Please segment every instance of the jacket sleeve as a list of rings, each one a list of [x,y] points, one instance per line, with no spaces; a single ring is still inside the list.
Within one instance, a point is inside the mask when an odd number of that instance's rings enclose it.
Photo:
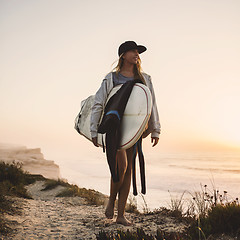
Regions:
[[[104,79],[100,87],[96,93],[95,96],[94,103],[92,107],[91,117],[90,124],[90,128],[91,136],[92,138],[97,137],[97,135],[98,127],[101,116],[104,109],[105,103],[107,99],[107,81],[108,80]]]
[[[153,85],[151,80],[151,76],[148,76],[148,80],[149,88],[151,92],[152,96],[152,110],[150,118],[148,124],[148,129],[144,132],[143,137],[145,137],[150,133],[151,133],[151,137],[159,137],[161,131],[161,127],[159,119],[159,117],[156,100]]]

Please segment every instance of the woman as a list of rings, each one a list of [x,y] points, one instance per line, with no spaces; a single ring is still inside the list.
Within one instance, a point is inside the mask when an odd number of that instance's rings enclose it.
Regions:
[[[126,41],[120,45],[118,50],[119,60],[115,71],[108,74],[103,81],[101,86],[96,94],[91,116],[91,125],[90,127],[93,144],[98,148],[97,139],[97,132],[100,118],[102,114],[108,95],[112,89],[114,87],[119,84],[123,84],[128,81],[135,79],[139,79],[147,86],[148,86],[151,92],[153,105],[150,120],[149,118],[148,126],[143,135],[144,138],[151,132],[151,141],[154,147],[158,143],[160,131],[160,125],[154,92],[150,76],[142,72],[141,71],[141,61],[138,55],[147,50],[145,46],[138,45],[133,41]],[[116,158],[118,166],[118,170],[120,181],[114,183],[111,177],[110,195],[107,207],[105,213],[106,217],[111,219],[114,215],[114,209],[116,197],[118,193],[118,213],[116,222],[127,226],[132,224],[131,222],[125,218],[124,213],[127,200],[130,188],[133,152],[133,147],[126,150],[118,150]]]

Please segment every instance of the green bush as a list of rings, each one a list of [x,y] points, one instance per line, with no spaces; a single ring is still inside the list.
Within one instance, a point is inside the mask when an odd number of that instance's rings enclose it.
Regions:
[[[206,219],[211,227],[212,231],[212,233],[228,233],[233,234],[237,232],[240,228],[240,205],[234,202],[225,205],[221,205],[219,204],[208,211],[208,216]]]
[[[21,167],[21,164],[19,163],[15,163],[9,164],[2,162],[0,162],[0,182],[6,181],[6,180],[10,182],[13,185],[17,185],[24,182],[24,173]]]
[[[15,163],[9,164],[2,162],[0,162],[0,182],[1,194],[4,195],[12,195],[20,197],[30,198],[30,197],[27,193],[25,187],[24,189],[24,185],[26,182],[25,175],[19,163]]]
[[[240,207],[239,203],[235,202],[231,202],[224,205],[222,204],[217,204],[216,206],[212,206],[208,211],[206,216],[199,216],[199,219],[195,220],[192,224],[190,228],[190,232],[192,236],[197,237],[199,233],[199,230],[207,237],[212,234],[219,234],[223,233],[225,234],[236,235],[237,233],[240,229]]]
[[[212,190],[208,189],[207,185],[204,185],[199,192],[190,193],[193,199],[188,199],[187,204],[184,205],[183,193],[180,198],[176,199],[171,198],[171,203],[170,208],[173,213],[177,211],[179,217],[183,217],[189,220],[190,226],[187,232],[194,239],[199,239],[199,236],[202,236],[204,240],[211,235],[215,236],[219,234],[229,234],[235,236],[240,230],[240,207],[239,203],[238,198],[234,199],[230,199],[228,195],[227,196],[227,191],[223,191],[222,195],[214,186]]]
[[[0,164],[0,234],[5,236],[11,233],[12,229],[9,227],[11,223],[2,217],[4,213],[13,214],[20,213],[19,207],[15,207],[17,203],[15,199],[7,197],[10,196],[14,196],[26,198],[32,198],[27,192],[24,186],[32,183],[38,180],[44,180],[45,178],[40,175],[32,175],[23,171],[22,169],[22,165],[14,162],[9,164],[1,161]]]
[[[6,180],[7,181],[0,182],[0,187],[2,190],[2,194],[6,195],[10,195],[29,199],[33,198],[27,193],[27,191],[22,183],[16,184],[18,185],[13,185],[10,181]]]
[[[22,164],[13,162],[9,164],[1,161],[0,164],[0,183],[3,182],[8,182],[12,185],[10,186],[26,185],[30,184],[36,181],[37,180],[44,180],[45,178],[41,175],[33,175],[23,171],[22,166]]]

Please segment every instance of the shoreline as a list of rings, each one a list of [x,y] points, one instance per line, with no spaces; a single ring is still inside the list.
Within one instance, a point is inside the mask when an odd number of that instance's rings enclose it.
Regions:
[[[233,168],[240,171],[240,166],[239,161],[240,154],[233,154],[221,156],[221,154],[216,155],[207,153],[197,154],[189,154],[187,155],[183,154],[146,154],[146,176],[147,194],[144,196],[151,210],[161,207],[168,206],[171,199],[169,192],[174,196],[180,196],[184,192],[190,192],[201,191],[201,186],[207,185],[210,187],[212,186],[222,192],[226,191],[229,193],[229,197],[239,197],[238,184],[237,184],[240,180],[240,175],[236,172],[229,172],[228,169]],[[85,155],[81,158],[71,160],[67,159],[63,159],[58,162],[60,166],[62,175],[72,183],[89,188],[95,189],[108,195],[109,191],[110,174],[104,155],[99,159],[95,158],[92,156],[87,159]],[[137,199],[139,207],[143,203],[140,195]],[[141,190],[140,179],[137,179],[137,183],[138,190]],[[137,169],[137,178],[139,177],[139,172]],[[131,185],[130,196],[132,193],[132,187]],[[74,165],[74,169],[70,167]]]

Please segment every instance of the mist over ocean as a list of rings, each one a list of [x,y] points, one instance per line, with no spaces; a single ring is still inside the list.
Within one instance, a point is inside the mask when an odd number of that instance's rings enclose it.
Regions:
[[[180,197],[184,191],[188,191],[192,192],[201,190],[201,186],[207,185],[209,190],[218,189],[220,192],[227,191],[228,199],[234,199],[240,196],[240,153],[204,153],[177,153],[145,154],[146,179],[147,187],[147,193],[144,197],[150,210],[164,206],[170,205],[170,195]],[[88,159],[61,160],[60,164],[60,170],[62,177],[67,179],[69,182],[74,183],[81,187],[91,188],[99,191],[105,194],[109,195],[109,184],[110,174],[106,159],[104,154],[96,156],[90,153]],[[143,206],[143,200],[140,194],[135,199],[140,210]],[[137,165],[137,176],[138,192],[141,193],[139,170]],[[131,185],[130,198],[132,195],[132,187]]]

